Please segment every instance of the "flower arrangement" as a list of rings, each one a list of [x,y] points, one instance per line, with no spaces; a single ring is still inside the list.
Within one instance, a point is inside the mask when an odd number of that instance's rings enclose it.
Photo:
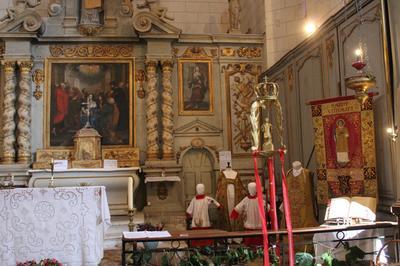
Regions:
[[[141,224],[138,224],[137,227],[137,231],[162,231],[164,227],[165,226],[161,223],[154,225],[150,223],[145,223]]]
[[[58,261],[55,259],[50,259],[46,258],[48,259],[43,259],[38,262],[34,261],[36,260],[31,260],[23,262],[19,262],[18,261],[17,266],[62,266],[62,263]]]

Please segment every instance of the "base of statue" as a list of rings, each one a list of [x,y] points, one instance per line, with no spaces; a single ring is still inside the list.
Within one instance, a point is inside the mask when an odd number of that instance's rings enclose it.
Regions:
[[[102,168],[102,160],[75,160],[73,161],[72,162],[72,168]]]

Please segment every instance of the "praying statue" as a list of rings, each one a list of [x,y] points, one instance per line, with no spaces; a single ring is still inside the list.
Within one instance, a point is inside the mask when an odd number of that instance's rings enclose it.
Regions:
[[[240,0],[229,0],[229,13],[230,25],[229,32],[232,33],[240,33],[240,10],[241,12]]]
[[[336,149],[337,162],[340,164],[345,164],[349,162],[349,148],[348,144],[349,132],[346,126],[345,127],[345,122],[343,119],[339,119],[335,122],[337,126],[334,133],[334,137]]]

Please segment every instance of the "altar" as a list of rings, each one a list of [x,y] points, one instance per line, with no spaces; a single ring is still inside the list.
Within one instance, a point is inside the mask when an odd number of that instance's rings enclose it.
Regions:
[[[74,168],[61,171],[54,171],[54,186],[59,187],[97,186],[104,186],[106,189],[108,197],[108,202],[111,215],[127,215],[128,208],[129,209],[135,208],[134,200],[136,195],[136,190],[139,184],[139,178],[137,174],[140,169],[139,167],[131,167],[127,168],[122,168],[108,169],[102,168],[80,169],[74,169]],[[28,171],[31,176],[28,183],[28,187],[48,187],[51,174],[51,170],[47,169],[42,169],[38,170],[30,170]]]
[[[20,188],[0,190],[0,207],[2,211],[0,215],[0,264],[6,266],[29,260],[40,260],[45,258],[56,259],[64,265],[75,266],[85,265],[90,266],[99,264],[103,256],[103,241],[105,231],[110,227],[111,223],[105,187],[101,186],[90,187],[52,188]]]

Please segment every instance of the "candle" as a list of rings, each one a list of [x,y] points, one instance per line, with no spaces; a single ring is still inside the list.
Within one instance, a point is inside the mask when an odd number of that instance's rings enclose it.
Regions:
[[[132,177],[129,177],[128,184],[128,210],[132,210],[133,208],[133,179]]]

